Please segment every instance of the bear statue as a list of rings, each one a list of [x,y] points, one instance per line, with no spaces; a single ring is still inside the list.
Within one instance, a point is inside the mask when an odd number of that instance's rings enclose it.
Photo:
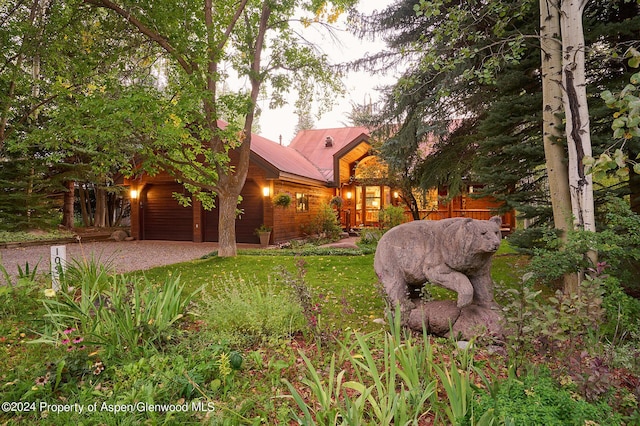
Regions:
[[[394,227],[382,236],[378,244],[374,260],[374,269],[383,287],[391,306],[399,306],[403,319],[408,319],[410,314],[419,307],[422,313],[428,305],[410,296],[427,283],[440,285],[457,293],[457,302],[449,307],[457,312],[454,322],[467,306],[473,305],[474,309],[495,310],[496,306],[493,293],[493,282],[490,275],[491,259],[501,244],[501,217],[495,216],[488,220],[479,220],[467,218],[454,218],[435,221],[423,220],[410,222]]]

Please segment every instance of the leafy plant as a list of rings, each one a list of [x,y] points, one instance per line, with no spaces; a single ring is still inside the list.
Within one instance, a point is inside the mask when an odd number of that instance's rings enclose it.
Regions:
[[[256,228],[255,230],[255,234],[258,235],[262,233],[272,232],[272,228],[264,224],[261,224],[260,227]]]
[[[381,228],[386,231],[392,228],[405,222],[405,210],[402,206],[397,206],[389,205],[380,210],[379,214],[380,224]]]
[[[303,318],[299,308],[288,289],[284,289],[269,278],[266,283],[261,283],[254,280],[248,280],[238,276],[230,275],[215,283],[212,290],[202,292],[202,302],[198,304],[197,313],[208,325],[208,331],[217,339],[222,339],[234,345],[245,346],[289,337],[303,328]]]
[[[362,228],[360,231],[359,245],[365,245],[365,246],[369,245],[376,246],[383,234],[382,230],[375,228]]]
[[[342,197],[338,196],[334,196],[329,202],[330,206],[337,207],[335,208],[339,209],[341,208],[343,204],[343,200]]]
[[[283,380],[302,413],[302,417],[294,413],[294,418],[299,422],[306,425],[325,424],[364,424],[371,423],[379,425],[404,424],[418,425],[420,421],[429,411],[426,402],[435,395],[436,383],[431,374],[432,351],[428,338],[423,338],[421,346],[414,344],[410,337],[402,333],[398,319],[389,332],[384,333],[382,342],[375,340],[379,333],[365,335],[353,333],[354,344],[341,343],[342,356],[346,357],[351,367],[350,381],[347,376],[347,370],[343,369],[336,373],[336,354],[332,356],[328,369],[328,376],[325,381],[318,373],[317,369],[308,358],[301,354],[307,368],[307,378],[301,381],[310,389],[312,400],[305,400],[294,386],[288,380]],[[372,344],[374,340],[376,344],[382,343],[381,353],[377,353]]]
[[[478,413],[494,410],[495,416],[506,424],[517,425],[528,424],[558,426],[574,425],[579,426],[590,424],[607,425],[622,425],[620,416],[616,414],[605,404],[591,404],[573,396],[569,390],[560,388],[555,383],[547,370],[543,370],[538,373],[530,372],[522,378],[511,376],[503,382],[494,394],[482,394],[474,406]]]
[[[309,224],[303,226],[303,231],[310,236],[315,236],[322,240],[334,241],[338,239],[342,230],[340,227],[336,214],[329,204],[322,204],[320,207],[316,215]]]
[[[52,325],[54,330],[45,330],[41,338],[33,342],[57,343],[52,332],[60,334],[64,329],[76,328],[89,338],[89,343],[101,345],[108,356],[120,357],[130,353],[141,355],[150,350],[155,350],[172,338],[173,325],[184,316],[187,307],[195,293],[185,296],[179,277],[167,277],[162,285],[156,285],[143,278],[133,281],[119,275],[108,277],[102,272],[93,277],[91,268],[88,278],[82,280],[79,287],[72,286],[65,280],[66,286],[55,298],[41,300],[47,312],[44,316],[46,323]]]
[[[281,192],[273,196],[272,202],[275,206],[283,208],[287,208],[291,205],[292,199],[291,194]]]

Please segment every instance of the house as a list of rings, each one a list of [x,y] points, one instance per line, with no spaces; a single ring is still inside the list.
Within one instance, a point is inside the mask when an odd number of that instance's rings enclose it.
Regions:
[[[249,172],[241,194],[242,200],[238,208],[243,212],[236,222],[236,240],[240,243],[256,243],[260,240],[254,231],[263,224],[272,228],[271,243],[283,242],[302,237],[304,226],[312,222],[321,206],[329,203],[333,197],[340,196],[343,200],[342,206],[336,212],[344,229],[378,225],[378,213],[382,207],[399,204],[398,192],[383,183],[386,168],[370,152],[369,132],[363,127],[346,127],[342,128],[302,130],[289,145],[285,146],[254,134],[252,138]],[[218,210],[207,211],[195,200],[190,207],[182,207],[174,198],[173,193],[182,193],[186,190],[168,174],[162,173],[155,176],[143,175],[125,182],[131,188],[131,233],[133,238],[143,240],[218,241]],[[274,206],[273,197],[282,193],[290,195],[292,202],[289,207]],[[465,215],[464,209],[448,208],[438,212],[438,218],[455,215]],[[476,212],[476,216],[490,216],[489,208],[484,207],[484,213]]]

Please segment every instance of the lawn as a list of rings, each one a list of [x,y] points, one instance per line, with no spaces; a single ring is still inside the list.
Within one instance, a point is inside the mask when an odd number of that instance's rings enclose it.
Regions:
[[[211,257],[116,277],[105,276],[95,264],[73,277],[65,294],[45,295],[46,279],[42,277],[0,294],[0,371],[2,408],[0,424],[189,424],[374,424],[470,424],[472,417],[479,422],[501,418],[496,407],[515,396],[498,392],[534,377],[548,377],[536,398],[550,398],[581,423],[604,416],[613,420],[600,424],[622,424],[608,406],[596,406],[570,396],[575,387],[560,388],[544,368],[513,376],[504,349],[473,348],[461,351],[453,341],[408,334],[373,319],[386,317],[374,270],[371,250],[344,252],[311,250],[303,255],[254,250],[239,253],[236,258]],[[504,247],[494,258],[493,269],[497,300],[507,297],[508,289],[519,288],[527,258]],[[527,399],[515,403],[517,412],[537,406]],[[529,416],[556,419],[561,415],[538,411]],[[537,381],[522,392],[538,393]],[[453,297],[448,292],[434,291],[436,297]],[[487,414],[483,419],[471,413],[474,408]],[[544,410],[558,409],[545,399]]]

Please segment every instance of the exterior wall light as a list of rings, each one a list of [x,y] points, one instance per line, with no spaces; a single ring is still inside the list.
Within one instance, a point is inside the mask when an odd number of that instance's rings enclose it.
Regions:
[[[130,192],[130,197],[133,201],[134,200],[138,198],[138,191],[134,189],[131,189]]]
[[[266,186],[262,188],[262,192],[264,197],[268,197],[270,194],[270,188],[267,186]]]

